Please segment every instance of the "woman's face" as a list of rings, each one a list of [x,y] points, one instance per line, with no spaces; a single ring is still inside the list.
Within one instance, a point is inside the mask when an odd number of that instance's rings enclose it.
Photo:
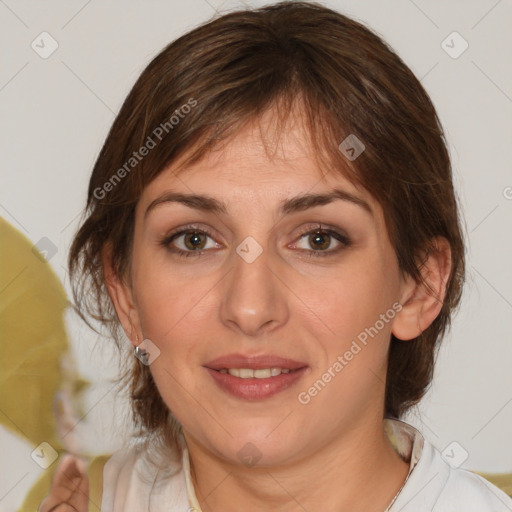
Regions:
[[[386,229],[381,208],[368,193],[356,187],[334,170],[323,175],[308,150],[307,140],[297,123],[282,135],[272,160],[266,155],[258,125],[249,125],[223,149],[206,155],[203,160],[176,175],[172,164],[147,186],[137,206],[132,263],[133,298],[142,335],[161,351],[149,368],[165,402],[183,426],[188,441],[231,463],[272,465],[299,460],[327,446],[355,428],[374,428],[382,422],[388,348],[392,325],[406,291]],[[315,196],[330,196],[318,201]],[[263,117],[262,128],[269,125]]]

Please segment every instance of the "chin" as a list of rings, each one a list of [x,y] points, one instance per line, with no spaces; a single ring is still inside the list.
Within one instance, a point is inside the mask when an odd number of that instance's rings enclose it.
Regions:
[[[234,431],[230,431],[234,437],[227,438],[224,436],[223,442],[218,444],[213,441],[208,442],[212,449],[220,457],[224,459],[231,464],[244,466],[248,468],[267,467],[273,467],[285,464],[302,455],[300,436],[291,436],[286,433],[279,435],[275,432],[269,434],[276,426],[275,421],[269,429],[267,424],[265,427],[255,431],[253,426],[252,431],[249,435],[247,429],[236,435]]]

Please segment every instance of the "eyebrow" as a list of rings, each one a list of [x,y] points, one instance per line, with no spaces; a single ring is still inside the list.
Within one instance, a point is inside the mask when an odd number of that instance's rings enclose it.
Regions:
[[[312,208],[329,204],[337,200],[343,200],[354,204],[362,208],[372,215],[373,215],[372,209],[366,201],[352,194],[340,189],[333,189],[332,191],[322,194],[305,194],[284,200],[279,204],[279,213],[286,214],[303,211]],[[191,208],[219,214],[227,214],[227,207],[225,203],[210,196],[193,194],[187,194],[170,191],[165,191],[149,204],[144,214],[145,219],[150,211],[159,205],[166,203],[179,203]]]

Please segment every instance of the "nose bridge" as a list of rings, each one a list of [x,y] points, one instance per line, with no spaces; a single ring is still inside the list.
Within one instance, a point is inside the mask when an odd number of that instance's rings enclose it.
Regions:
[[[247,335],[257,335],[261,330],[279,326],[287,320],[287,305],[282,283],[275,277],[276,269],[272,268],[275,261],[270,250],[259,244],[255,238],[249,236],[238,245],[232,256],[232,270],[229,275],[222,302],[221,315],[224,323],[234,324]]]

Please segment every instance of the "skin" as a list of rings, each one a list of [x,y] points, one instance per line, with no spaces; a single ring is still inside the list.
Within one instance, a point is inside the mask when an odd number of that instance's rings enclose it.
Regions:
[[[49,494],[43,501],[39,508],[39,512],[87,512],[89,500],[89,482],[86,474],[85,463],[77,457],[66,454],[60,462],[53,479]]]
[[[195,491],[203,511],[268,510],[321,510],[383,511],[398,491],[407,475],[409,465],[396,454],[383,431],[384,399],[387,359],[391,333],[404,341],[418,336],[438,315],[449,270],[449,246],[442,240],[436,241],[439,251],[432,251],[422,270],[435,295],[401,273],[385,225],[382,209],[373,197],[334,171],[322,175],[311,150],[298,113],[294,113],[285,131],[276,140],[269,114],[245,127],[224,148],[206,155],[201,161],[175,175],[180,159],[171,165],[146,187],[137,205],[130,281],[113,274],[107,249],[103,255],[109,291],[123,328],[135,346],[147,338],[161,351],[150,368],[162,397],[182,425],[189,450]],[[261,401],[249,401],[229,395],[218,387],[203,366],[211,359],[234,352],[253,355],[269,353],[307,363],[308,371],[293,387]],[[396,302],[403,308],[308,404],[301,404],[296,396],[306,390],[351,346],[357,335],[375,323]],[[279,215],[279,202],[302,193],[326,193],[334,188],[342,189],[367,203],[371,211],[349,201],[338,200],[300,212]],[[160,243],[173,230],[192,223],[197,230],[208,229],[213,235],[202,238],[204,254],[181,258]],[[145,210],[164,190],[212,196],[226,202],[227,214],[205,212],[173,202],[161,203],[144,216]],[[348,246],[327,235],[325,240],[330,256],[308,256],[319,248],[308,236],[319,224],[349,236]],[[250,264],[235,253],[238,245],[248,236],[255,238],[263,252]],[[251,468],[244,465],[237,454],[249,442],[256,446],[262,458]],[[169,245],[186,250],[186,236],[181,236]],[[273,150],[271,159],[266,152],[262,136]]]

